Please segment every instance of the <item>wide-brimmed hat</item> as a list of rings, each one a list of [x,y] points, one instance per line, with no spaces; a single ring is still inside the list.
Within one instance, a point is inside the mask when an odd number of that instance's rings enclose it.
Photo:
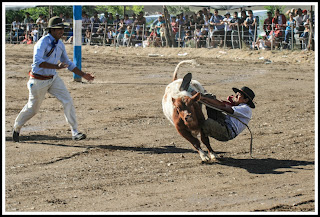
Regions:
[[[252,108],[255,108],[255,104],[254,106],[253,100],[255,96],[254,92],[249,88],[245,86],[240,89],[236,88],[232,88],[232,89],[235,93],[239,92],[245,95],[249,100],[247,104]]]
[[[62,28],[69,27],[70,25],[69,23],[63,22],[62,23],[62,19],[60,17],[56,16],[51,18],[50,19],[48,23],[47,29],[54,28]]]
[[[227,13],[223,16],[230,15],[230,12],[225,12]]]

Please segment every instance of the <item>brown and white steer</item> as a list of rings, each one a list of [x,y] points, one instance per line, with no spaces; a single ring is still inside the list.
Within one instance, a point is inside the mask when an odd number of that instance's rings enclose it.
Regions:
[[[210,145],[209,138],[205,135],[200,127],[203,122],[204,122],[205,118],[202,112],[201,106],[198,102],[200,98],[200,93],[205,93],[206,91],[203,87],[199,82],[195,80],[191,80],[190,85],[191,88],[198,92],[198,93],[193,96],[187,91],[180,91],[179,89],[183,79],[177,79],[177,72],[179,68],[182,64],[188,63],[194,65],[197,63],[193,60],[186,60],[181,62],[177,65],[173,75],[173,81],[166,87],[165,92],[162,101],[163,112],[167,118],[175,127],[179,134],[189,141],[198,152],[202,160],[205,161],[216,160],[217,156],[212,149]],[[197,137],[200,133],[201,137],[201,141],[204,143],[208,150],[208,155],[201,149],[200,145],[201,143]]]

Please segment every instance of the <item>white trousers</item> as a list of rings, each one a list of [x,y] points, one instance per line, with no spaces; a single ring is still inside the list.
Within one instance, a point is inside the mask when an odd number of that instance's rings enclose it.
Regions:
[[[47,80],[43,80],[35,79],[30,77],[29,82],[28,80],[27,86],[29,90],[29,97],[28,102],[21,111],[17,117],[15,121],[14,128],[15,131],[19,132],[23,125],[30,119],[38,112],[47,92],[48,92],[57,98],[63,105],[64,113],[66,120],[70,125],[72,130],[78,128],[77,123],[74,105],[73,106],[73,101],[68,90],[67,89],[62,79],[57,74],[51,79]]]

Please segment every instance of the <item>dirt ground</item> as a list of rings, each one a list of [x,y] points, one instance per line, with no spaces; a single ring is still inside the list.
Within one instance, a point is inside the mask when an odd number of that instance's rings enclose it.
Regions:
[[[216,213],[225,212],[304,212],[317,213],[317,182],[315,170],[317,159],[315,124],[315,92],[317,88],[315,80],[315,53],[311,51],[263,51],[211,49],[149,48],[122,48],[90,46],[82,46],[82,71],[95,73],[96,79],[92,82],[74,82],[70,71],[64,69],[59,72],[73,98],[79,125],[79,130],[87,134],[87,139],[77,142],[72,140],[69,126],[65,120],[62,106],[57,99],[47,94],[38,114],[28,121],[20,133],[21,143],[14,143],[11,137],[14,120],[28,99],[27,80],[33,54],[33,45],[5,45],[5,94],[3,98],[5,109],[5,142],[3,168],[5,172],[5,213],[36,212],[150,212],[154,213],[170,212],[174,214],[182,212]],[[217,163],[203,164],[198,154],[186,140],[179,135],[163,114],[161,102],[166,85],[171,82],[173,71],[179,62],[187,59],[196,59],[200,66],[182,65],[178,73],[179,79],[188,71],[210,92],[222,99],[233,93],[231,88],[247,86],[254,90],[256,106],[249,126],[253,134],[253,160],[249,154],[250,133],[247,129],[231,142],[220,142],[210,138],[211,145],[221,158]],[[66,45],[69,58],[73,59],[73,45]]]

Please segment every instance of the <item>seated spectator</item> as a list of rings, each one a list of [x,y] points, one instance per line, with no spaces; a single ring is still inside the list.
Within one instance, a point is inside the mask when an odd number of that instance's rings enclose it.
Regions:
[[[106,36],[106,44],[109,45],[114,44],[115,40],[114,42],[116,36],[115,31],[116,30],[112,27],[107,27]]]
[[[21,24],[17,24],[16,27],[15,32],[14,30],[14,35],[12,39],[13,41],[20,42],[24,40],[24,36],[25,32],[22,28]]]
[[[38,41],[39,37],[39,33],[38,28],[37,26],[34,26],[31,32],[32,39],[34,43]]]
[[[203,34],[206,34],[206,31],[202,29],[200,29],[200,26],[197,26],[196,29],[194,36],[194,38],[196,42],[197,47],[202,48],[200,47],[205,47],[206,45],[206,37],[207,39],[206,35]]]
[[[133,31],[132,26],[127,26],[127,30],[124,32],[123,45],[129,46],[130,44],[134,45],[134,40],[132,39],[134,39],[136,35],[137,34]]]
[[[184,47],[192,47],[192,48],[196,46],[194,45],[195,43],[193,38],[191,34],[191,32],[192,31],[188,30],[187,29],[186,34],[184,38]]]
[[[161,45],[161,43],[159,35],[157,33],[156,29],[153,27],[151,27],[151,32],[147,39],[147,45],[149,46],[160,47]]]
[[[263,50],[266,49],[270,49],[271,47],[271,40],[273,40],[273,38],[271,37],[268,38],[265,32],[261,32],[263,33],[260,33],[256,42],[256,46],[258,50],[263,49]]]

